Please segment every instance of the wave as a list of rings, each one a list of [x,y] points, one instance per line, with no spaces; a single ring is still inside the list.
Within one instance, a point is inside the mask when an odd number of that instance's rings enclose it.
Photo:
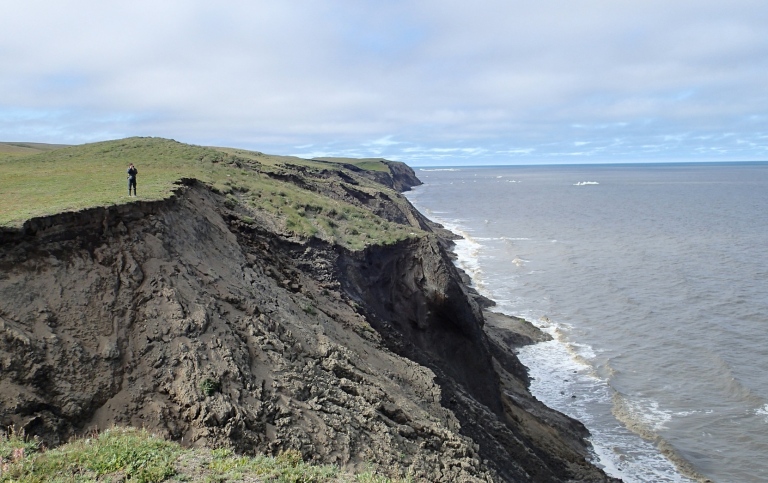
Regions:
[[[611,186],[631,186],[641,180],[644,190],[604,190],[602,172],[567,168],[538,186],[539,178],[516,173],[498,180],[500,172],[466,169],[464,173],[424,173],[442,181],[428,193],[439,193],[438,204],[453,211],[448,217],[460,218],[482,248],[476,252],[485,294],[508,312],[559,333],[556,341],[536,349],[521,349],[520,358],[535,379],[530,390],[543,402],[582,421],[590,429],[597,460],[626,481],[691,481],[692,467],[719,481],[764,481],[768,466],[763,463],[768,425],[768,396],[762,362],[767,356],[763,327],[765,323],[763,282],[768,274],[768,263],[757,247],[764,245],[766,231],[753,221],[764,204],[738,185],[743,181],[765,187],[768,172],[763,169],[757,179],[745,179],[740,171],[680,172],[667,170],[609,173]],[[699,188],[684,192],[686,200],[665,218],[670,200],[680,200],[678,191],[652,186],[658,181],[671,183],[703,175],[723,178],[715,205],[710,205],[711,193]],[[565,188],[571,184],[592,193],[573,214],[589,214],[583,218],[561,211],[575,192]],[[507,210],[491,203],[520,189],[526,205]],[[467,180],[466,190],[445,192],[445,182]],[[562,361],[547,365],[548,360],[561,344]],[[614,216],[623,223],[620,231],[603,223]],[[530,237],[531,241],[505,241],[501,235]],[[654,196],[639,212],[637,201],[646,199],[646,191]],[[516,178],[526,183],[508,188],[502,184]],[[573,342],[586,342],[594,346],[594,357],[588,347],[573,346]],[[561,365],[561,371],[536,370]],[[535,171],[550,176],[554,170]],[[478,184],[471,187],[473,173]]]
[[[655,445],[660,453],[675,465],[678,471],[693,481],[706,482],[711,481],[696,471],[691,463],[683,457],[665,440],[658,434],[672,421],[673,417],[686,416],[689,412],[676,413],[661,408],[656,400],[639,398],[631,399],[614,390],[613,395],[613,414],[629,429]]]
[[[579,420],[590,429],[595,462],[610,475],[619,478],[628,483],[665,482],[693,483],[701,478],[688,463],[671,450],[656,434],[654,430],[664,426],[673,416],[652,403],[633,405],[625,402],[604,378],[598,377],[594,365],[595,354],[590,346],[569,343],[567,339],[567,326],[548,319],[546,325],[536,321],[531,321],[554,336],[553,340],[520,349],[518,356],[523,364],[527,367],[532,378],[531,391],[536,397],[549,406]],[[595,407],[603,407],[609,415],[612,407],[617,407],[617,399],[623,411],[612,424],[608,420],[597,421]]]
[[[763,418],[765,423],[768,424],[768,404],[766,404],[762,406],[755,410],[755,415],[764,417]]]
[[[483,289],[484,285],[483,278],[483,271],[480,264],[480,252],[483,246],[478,239],[474,238],[470,232],[462,225],[462,220],[452,219],[445,219],[436,217],[432,220],[438,223],[451,232],[461,237],[461,239],[455,240],[453,250],[457,257],[456,262],[457,266],[466,272],[470,277],[474,287],[479,290]]]
[[[473,286],[483,295],[497,302],[496,311],[524,318],[552,336],[554,340],[521,348],[517,355],[528,369],[532,380],[530,390],[540,400],[549,406],[582,422],[591,432],[590,442],[593,448],[593,462],[604,469],[609,475],[622,479],[628,483],[663,482],[694,483],[695,481],[682,473],[693,474],[685,462],[679,458],[658,438],[644,440],[612,415],[614,391],[609,382],[613,372],[608,364],[598,367],[595,351],[590,345],[573,343],[570,339],[571,325],[540,310],[532,310],[520,314],[520,307],[531,306],[529,302],[521,299],[507,300],[494,294],[496,287],[500,293],[509,293],[515,277],[511,272],[509,279],[499,280],[496,271],[485,272],[483,253],[495,243],[501,241],[512,245],[519,241],[531,241],[529,237],[476,237],[467,220],[430,212],[434,220],[463,238],[455,241],[456,265],[469,275]],[[656,406],[658,414],[644,415],[642,406],[636,406],[632,415],[640,420],[657,421],[655,426],[651,424],[651,430],[665,424],[663,411]],[[519,267],[530,261],[514,254],[505,260]],[[541,242],[558,243],[553,238]]]
[[[518,352],[519,359],[528,368],[532,380],[530,390],[536,397],[549,406],[584,423],[592,434],[590,441],[593,447],[593,462],[609,474],[630,483],[663,482],[694,483],[701,478],[690,465],[656,434],[655,430],[663,428],[673,416],[654,403],[630,405],[623,420],[611,417],[616,392],[608,382],[614,370],[607,364],[598,368],[596,363],[597,355],[590,345],[575,343],[569,340],[569,333],[574,329],[571,325],[540,312],[532,311],[521,313],[512,308],[526,303],[521,300],[505,300],[492,292],[499,280],[485,280],[481,260],[484,243],[500,238],[474,238],[459,220],[440,220],[445,226],[465,238],[456,244],[457,265],[470,275],[477,290],[497,303],[495,311],[524,318],[552,336],[553,340],[521,348]],[[641,422],[633,426],[623,421],[634,419]],[[511,262],[521,264],[527,261],[516,257]],[[639,431],[639,427],[648,427],[648,432]],[[595,406],[602,406],[603,410],[595,411]]]

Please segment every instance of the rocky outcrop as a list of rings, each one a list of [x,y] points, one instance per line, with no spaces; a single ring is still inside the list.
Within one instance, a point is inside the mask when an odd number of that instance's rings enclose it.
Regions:
[[[350,159],[338,158],[315,158],[314,161],[327,162],[335,166],[342,166],[345,170],[350,171],[396,191],[401,192],[409,191],[412,187],[421,185],[422,183],[416,176],[412,168],[401,162],[382,159],[372,160],[387,165],[388,171],[367,170],[348,162]]]
[[[142,426],[189,445],[228,445],[247,453],[298,449],[306,459],[356,468],[374,464],[396,476],[409,476],[418,481],[607,481],[604,474],[587,462],[583,426],[541,405],[527,393],[524,371],[510,349],[509,327],[498,321],[485,325],[482,311],[467,290],[439,238],[433,234],[354,252],[316,239],[294,240],[265,227],[246,222],[224,197],[189,179],[170,200],[94,209],[29,221],[22,229],[0,232],[0,424],[20,427],[54,445],[76,434],[116,425]],[[391,213],[417,214],[393,208]]]
[[[390,187],[400,192],[409,191],[412,187],[421,185],[422,183],[416,176],[413,170],[408,166],[405,163],[387,160],[385,162],[389,168],[392,181],[392,183]]]

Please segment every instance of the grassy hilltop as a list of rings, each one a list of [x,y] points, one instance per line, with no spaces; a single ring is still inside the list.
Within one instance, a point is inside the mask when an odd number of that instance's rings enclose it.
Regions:
[[[160,138],[130,138],[120,140],[65,147],[25,144],[0,144],[0,226],[18,227],[30,218],[95,207],[127,203],[137,199],[147,201],[168,198],[176,187],[175,182],[183,178],[195,178],[209,185],[258,219],[268,215],[284,232],[302,237],[317,237],[353,248],[359,248],[371,241],[389,242],[405,238],[414,229],[383,220],[358,204],[346,202],[342,197],[329,197],[324,185],[336,182],[327,172],[341,172],[342,178],[350,178],[349,165],[361,170],[389,172],[389,168],[383,160],[368,159],[362,160],[339,159],[309,160],[236,149],[194,146]],[[138,169],[138,198],[128,198],[126,172],[128,163],[134,163]],[[357,175],[354,179],[355,190],[372,195],[387,188]]]

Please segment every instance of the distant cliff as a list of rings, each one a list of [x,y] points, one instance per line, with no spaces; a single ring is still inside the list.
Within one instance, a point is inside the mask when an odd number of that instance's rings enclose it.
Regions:
[[[418,481],[612,481],[588,462],[584,426],[540,404],[527,392],[527,375],[513,352],[513,346],[539,336],[517,320],[484,315],[477,297],[464,284],[445,247],[451,245],[403,197],[385,187],[402,191],[420,182],[404,164],[388,162],[389,173],[367,171],[337,163],[318,170],[285,163],[276,171],[260,175],[364,209],[382,222],[412,227],[411,236],[382,240],[370,236],[360,249],[316,236],[297,236],[267,212],[246,203],[237,189],[227,194],[193,179],[182,181],[171,198],[90,209],[29,220],[21,228],[0,230],[0,425],[20,427],[54,445],[76,434],[117,425],[141,426],[189,445],[228,445],[239,451],[276,453],[289,448],[300,450],[306,460],[357,468],[378,464],[393,476],[409,476]],[[329,232],[344,219],[338,212],[329,218]],[[371,190],[364,180],[381,182],[380,191]]]

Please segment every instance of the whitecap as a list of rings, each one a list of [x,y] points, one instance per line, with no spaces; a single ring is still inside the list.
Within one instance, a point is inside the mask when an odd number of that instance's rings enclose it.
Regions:
[[[755,410],[755,414],[759,416],[763,416],[765,424],[766,423],[768,423],[768,404],[766,404],[761,407]]]

